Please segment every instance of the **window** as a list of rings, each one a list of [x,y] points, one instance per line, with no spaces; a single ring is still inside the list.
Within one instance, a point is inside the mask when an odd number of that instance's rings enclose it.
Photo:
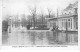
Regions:
[[[69,23],[68,27],[70,28],[70,20]]]
[[[76,23],[76,29],[78,29],[78,20]]]
[[[77,14],[77,8],[75,8],[75,14]]]
[[[64,28],[66,28],[66,20],[64,23]]]
[[[70,18],[69,20],[68,18],[67,23],[68,28],[70,28]]]
[[[72,20],[71,22],[71,30],[72,28]]]
[[[62,21],[62,28],[63,26],[63,19]]]
[[[67,20],[70,21],[70,19]]]

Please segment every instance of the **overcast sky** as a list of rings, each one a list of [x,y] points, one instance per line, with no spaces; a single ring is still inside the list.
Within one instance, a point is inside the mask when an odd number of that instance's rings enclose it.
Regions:
[[[47,8],[49,8],[53,10],[55,13],[57,8],[60,10],[64,9],[67,5],[68,7],[68,4],[73,3],[78,0],[3,0],[3,15],[8,15],[6,14],[11,15],[20,14],[24,14],[24,12],[27,16],[30,12],[30,7],[31,9],[35,7],[37,8],[37,13],[40,13],[41,9],[43,9],[41,10],[45,13],[47,13]]]

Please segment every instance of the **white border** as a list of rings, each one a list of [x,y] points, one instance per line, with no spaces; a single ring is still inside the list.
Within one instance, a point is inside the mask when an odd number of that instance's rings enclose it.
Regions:
[[[66,52],[70,52],[68,51],[73,52],[79,52],[80,50],[80,31],[79,33],[80,29],[80,5],[79,7],[80,3],[78,0],[78,28],[79,26],[78,31],[78,39],[79,43],[78,41],[78,46],[74,46],[64,47],[28,47],[24,48],[26,47],[20,48],[13,48],[10,46],[2,46],[1,48],[1,52],[19,52],[17,51],[22,52],[55,52],[55,51],[59,52],[57,51],[61,52],[59,51],[64,52],[62,51]],[[0,14],[0,28],[1,30],[2,28],[1,29],[2,26],[1,22],[2,20],[1,15],[2,15],[0,11],[1,16]],[[0,29],[0,35],[0,36],[1,37],[2,32]],[[2,38],[0,38],[0,43],[1,41],[1,39]],[[1,8],[0,10],[2,10]]]

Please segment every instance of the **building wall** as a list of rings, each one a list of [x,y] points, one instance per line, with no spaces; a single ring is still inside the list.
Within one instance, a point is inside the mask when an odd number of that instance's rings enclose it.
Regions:
[[[58,19],[59,27],[60,30],[66,30],[67,29],[67,30],[78,30],[78,16],[77,16],[78,13],[77,12],[78,11],[78,7],[76,7],[78,3],[76,3],[75,5],[73,3],[72,8],[67,8],[65,10],[62,11],[62,15],[61,16],[65,16],[63,18],[60,18]],[[69,16],[69,15],[73,17],[66,17],[66,15]],[[66,17],[66,18],[65,17]],[[67,27],[66,27],[67,26]]]
[[[47,28],[49,28],[49,21],[47,19]]]
[[[47,27],[50,28],[54,26],[54,25],[58,26],[59,31],[60,30],[64,30],[73,31],[78,30],[78,19],[77,18],[79,17],[75,16],[69,16],[67,17],[57,18],[57,20],[52,19],[54,20],[49,20],[47,24]]]
[[[56,23],[56,27],[58,25],[59,28],[58,28],[59,30],[70,30],[70,31],[73,31],[73,30],[78,30],[78,12],[77,11],[78,11],[78,7],[77,6],[79,6],[77,5],[78,3],[70,5],[73,6],[69,8],[68,6],[67,8],[62,11],[62,15],[58,16],[57,20],[55,20],[54,19],[51,21],[52,20],[48,21],[48,24],[47,25],[48,25],[48,27],[52,27],[53,25],[49,25],[54,23]],[[69,17],[72,16],[72,17]],[[67,16],[69,16],[67,17]],[[52,22],[54,22],[52,23]],[[62,16],[62,17],[61,16]],[[58,20],[58,21],[57,21]]]
[[[78,30],[78,17],[76,16],[74,16],[73,20],[74,18],[74,30]]]
[[[71,30],[69,31],[78,30],[76,28],[77,24],[76,26],[77,20],[75,20],[76,18],[74,20],[74,17],[70,17],[66,18],[59,18],[58,21],[59,26],[58,24],[59,30]]]
[[[58,26],[58,21],[56,20],[49,20],[47,23],[47,28],[52,28],[54,26]]]

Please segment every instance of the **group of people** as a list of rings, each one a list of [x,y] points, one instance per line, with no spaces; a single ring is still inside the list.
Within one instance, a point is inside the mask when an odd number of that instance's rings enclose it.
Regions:
[[[29,31],[31,26],[31,25],[28,25],[26,26]]]
[[[52,31],[57,30],[58,30],[58,26],[53,26]]]

